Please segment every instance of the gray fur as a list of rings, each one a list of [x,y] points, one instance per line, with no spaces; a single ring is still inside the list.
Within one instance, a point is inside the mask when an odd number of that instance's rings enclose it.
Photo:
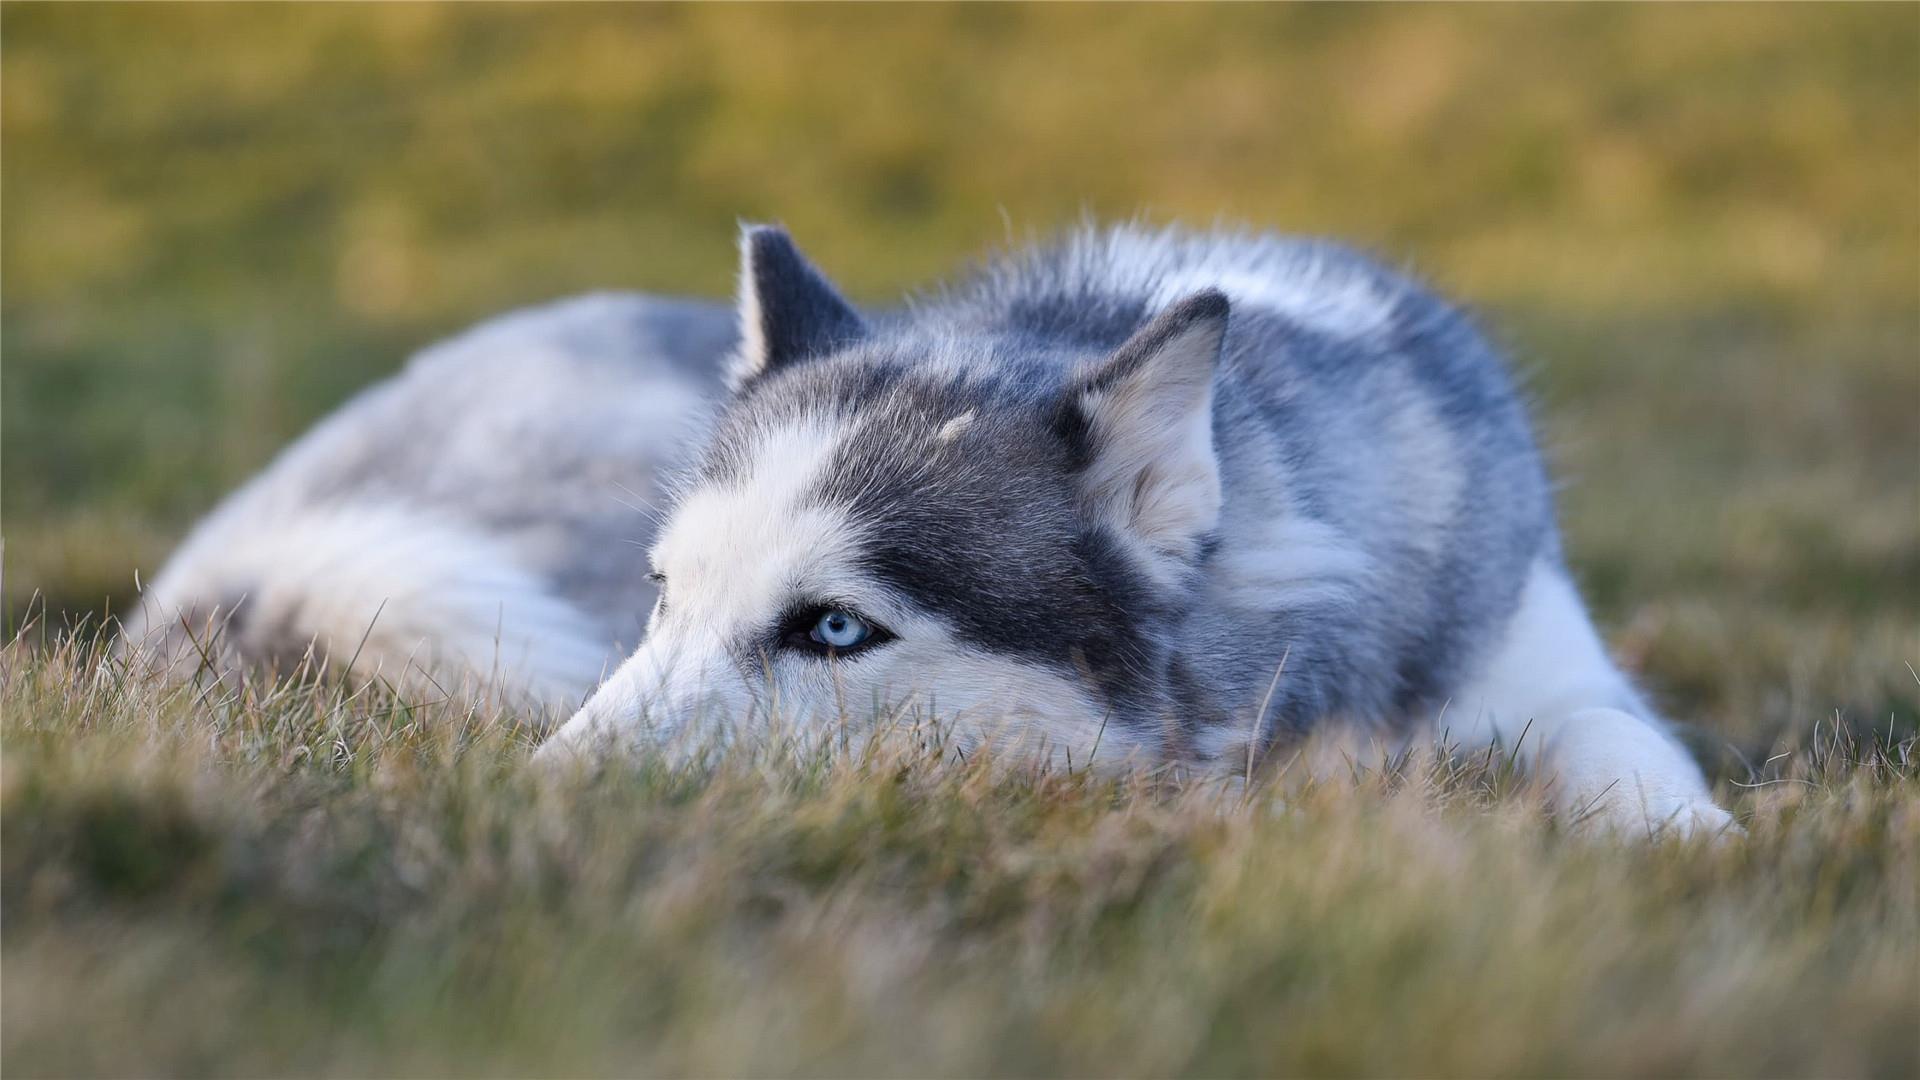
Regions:
[[[557,698],[576,702],[593,685],[602,664],[639,640],[654,593],[643,554],[659,514],[660,476],[699,437],[720,387],[721,362],[735,342],[732,311],[721,305],[627,294],[597,294],[501,316],[418,354],[394,377],[359,394],[282,453],[268,468],[225,500],[192,534],[149,586],[145,604],[127,620],[124,639],[154,646],[156,662],[172,666],[190,649],[182,623],[204,638],[215,619],[222,659],[286,667],[322,630],[313,613],[332,581],[276,581],[295,572],[267,552],[267,573],[235,556],[252,545],[287,545],[275,532],[289,519],[322,524],[398,510],[505,553],[500,584],[476,579],[477,618],[489,618],[485,591],[525,577],[552,594],[545,610],[564,615],[565,631],[599,639],[592,657],[581,657]],[[378,623],[419,628],[423,637],[487,636],[491,627],[450,627],[439,612],[410,613],[389,602]],[[335,652],[354,648],[352,628],[336,628]]]
[[[1050,246],[997,258],[949,288],[890,312],[858,313],[777,229],[747,231],[739,310],[637,297],[597,296],[503,318],[427,352],[312,431],[208,517],[154,582],[129,630],[172,669],[199,652],[178,625],[222,621],[219,656],[285,665],[315,642],[389,678],[477,671],[514,696],[580,707],[541,752],[552,757],[643,740],[665,749],[774,719],[846,718],[849,684],[877,705],[927,693],[969,724],[960,744],[1012,746],[1158,760],[1239,766],[1330,721],[1408,735],[1451,705],[1465,746],[1501,742],[1547,782],[1555,809],[1631,831],[1728,829],[1699,772],[1610,660],[1562,566],[1547,479],[1505,362],[1462,313],[1405,276],[1338,245],[1278,235],[1082,228]],[[655,538],[663,469],[704,441],[677,503]],[[812,633],[827,618],[876,630],[835,647]],[[650,540],[669,580],[657,604],[643,549]]]
[[[1522,407],[1501,358],[1463,314],[1407,278],[1341,246],[1278,236],[1121,230],[1080,232],[1049,248],[1004,258],[907,310],[873,319],[867,337],[825,358],[770,373],[745,387],[723,416],[702,468],[710,479],[737,468],[755,432],[812,412],[839,415],[853,425],[815,497],[849,506],[868,529],[872,564],[919,603],[951,621],[972,644],[1091,676],[1118,722],[1166,732],[1166,752],[1179,757],[1207,727],[1248,727],[1284,657],[1285,671],[1266,710],[1263,741],[1299,734],[1330,715],[1379,726],[1436,713],[1499,635],[1537,558],[1558,559],[1548,484]],[[1312,319],[1248,296],[1235,299],[1215,382],[1214,436],[1224,494],[1221,518],[1196,563],[1167,585],[1130,558],[1109,531],[1075,514],[1075,487],[1085,451],[1068,392],[1084,371],[1118,348],[1189,282],[1228,281],[1249,266],[1279,281],[1302,281],[1364,299]],[[966,411],[980,417],[951,445],[935,439],[944,422]],[[1286,537],[1315,539],[1315,551],[1291,552]]]

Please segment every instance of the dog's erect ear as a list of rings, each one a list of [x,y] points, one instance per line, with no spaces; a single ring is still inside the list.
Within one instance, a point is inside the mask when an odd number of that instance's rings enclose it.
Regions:
[[[738,313],[741,343],[729,380],[736,391],[762,375],[786,365],[829,353],[864,338],[868,330],[863,319],[799,250],[784,229],[774,226],[746,226],[742,232]]]
[[[1221,491],[1213,433],[1213,385],[1231,310],[1227,297],[1218,290],[1207,290],[1186,298],[1162,313],[1074,383],[1062,416],[1086,456],[1080,496],[1090,515],[1144,544],[1152,554],[1188,565],[1199,555],[1200,545],[1218,523]]]

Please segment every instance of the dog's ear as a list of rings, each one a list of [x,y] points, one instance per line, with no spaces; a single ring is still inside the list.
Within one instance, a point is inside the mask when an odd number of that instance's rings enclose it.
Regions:
[[[1221,490],[1213,433],[1214,379],[1231,310],[1227,296],[1218,290],[1205,290],[1172,305],[1074,383],[1063,406],[1067,434],[1083,455],[1081,502],[1092,517],[1143,543],[1153,555],[1190,565],[1220,518]]]
[[[736,391],[759,377],[790,364],[832,352],[866,337],[867,327],[860,315],[801,253],[785,230],[776,226],[747,226],[742,230],[738,314],[741,342],[729,379]]]

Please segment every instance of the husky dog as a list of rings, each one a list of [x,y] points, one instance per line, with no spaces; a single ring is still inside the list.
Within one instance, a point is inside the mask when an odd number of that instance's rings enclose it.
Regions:
[[[651,549],[660,595],[642,645],[547,744],[545,757],[715,737],[776,721],[817,727],[918,702],[951,722],[955,738],[1079,763],[1174,762],[1233,770],[1332,721],[1390,734],[1437,722],[1456,746],[1502,742],[1545,777],[1560,811],[1634,829],[1725,827],[1699,770],[1608,657],[1564,568],[1545,470],[1503,360],[1463,315],[1414,282],[1338,245],[1276,236],[1087,228],[1046,249],[1013,254],[901,312],[871,317],[844,300],[777,227],[745,230],[731,390],[710,441]]]
[[[486,690],[512,701],[570,712],[638,642],[655,593],[637,551],[651,537],[657,473],[703,433],[720,387],[719,362],[734,345],[733,317],[726,306],[606,293],[503,316],[420,354],[395,378],[360,395],[297,442],[208,516],[145,589],[123,630],[122,650],[174,675],[227,674],[244,662],[289,668],[307,654],[422,692]]]

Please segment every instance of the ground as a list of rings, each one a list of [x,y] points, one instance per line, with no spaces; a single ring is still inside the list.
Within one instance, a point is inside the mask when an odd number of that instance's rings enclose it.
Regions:
[[[9,5],[0,10],[0,329],[5,621],[23,635],[0,656],[0,1060],[7,1073],[261,1073],[1910,1074],[1920,1068],[1920,484],[1920,17],[1908,6],[1565,9],[971,8],[250,8]],[[1496,760],[1379,762],[1257,789],[939,766],[901,734],[839,761],[732,760],[711,771],[529,777],[526,718],[308,682],[202,694],[147,686],[88,650],[87,618],[121,607],[192,519],[316,417],[435,337],[499,309],[597,286],[724,294],[736,218],[779,219],[861,299],[883,300],[977,250],[1080,215],[1230,220],[1352,238],[1470,302],[1525,374],[1558,476],[1570,559],[1618,654],[1677,720],[1749,834],[1722,844],[1590,844],[1547,820]]]

